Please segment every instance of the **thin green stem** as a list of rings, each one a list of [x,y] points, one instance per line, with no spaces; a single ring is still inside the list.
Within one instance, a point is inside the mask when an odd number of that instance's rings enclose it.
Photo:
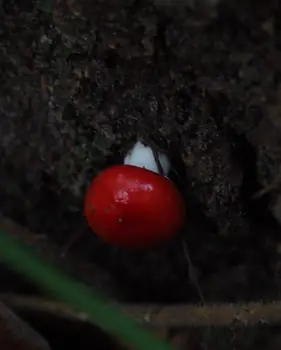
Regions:
[[[57,298],[68,303],[74,309],[78,310],[87,314],[91,322],[97,325],[104,330],[120,338],[137,350],[172,350],[169,344],[157,338],[147,330],[130,318],[122,313],[118,308],[108,304],[97,292],[78,282],[67,276],[62,272],[38,258],[36,254],[5,232],[0,231],[0,258],[13,269],[21,273],[43,289],[50,292]]]

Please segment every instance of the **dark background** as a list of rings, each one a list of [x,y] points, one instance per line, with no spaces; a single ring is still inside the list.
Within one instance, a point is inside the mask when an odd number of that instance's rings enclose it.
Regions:
[[[252,199],[255,194],[278,180],[281,155],[280,144],[280,26],[276,4],[272,1],[221,2],[215,10],[198,9],[194,12],[179,2],[172,7],[140,1],[128,0],[124,3],[104,1],[19,2],[3,1],[0,14],[0,162],[1,169],[0,200],[1,213],[37,233],[45,234],[50,242],[60,249],[78,232],[86,233],[70,249],[77,259],[98,267],[110,274],[122,290],[117,298],[138,302],[198,302],[200,298],[183,248],[187,244],[199,287],[206,301],[267,300],[277,296],[280,284],[280,228],[270,212],[278,195],[278,184],[259,199]],[[170,152],[179,176],[178,183],[185,196],[188,218],[186,227],[172,243],[142,251],[126,251],[103,243],[87,227],[82,213],[84,195],[88,185],[97,172],[121,159],[125,151],[138,136]],[[19,292],[28,288],[18,283],[13,288]],[[114,296],[115,291],[106,291]]]

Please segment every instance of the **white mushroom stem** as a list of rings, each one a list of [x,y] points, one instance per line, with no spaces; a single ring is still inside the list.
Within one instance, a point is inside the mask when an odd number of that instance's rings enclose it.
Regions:
[[[132,165],[144,168],[159,174],[161,169],[159,169],[158,165],[155,159],[155,155],[150,147],[145,145],[139,141],[137,141],[133,148],[128,152],[124,160],[124,164],[128,165]],[[166,154],[158,152],[155,152],[156,156],[157,156],[162,168],[164,176],[168,176],[171,166],[171,164]]]

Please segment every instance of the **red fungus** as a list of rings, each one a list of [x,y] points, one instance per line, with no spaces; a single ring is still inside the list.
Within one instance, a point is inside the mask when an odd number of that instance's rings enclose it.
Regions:
[[[85,215],[89,225],[96,234],[109,243],[123,247],[134,248],[140,248],[149,246],[166,241],[177,233],[184,223],[185,211],[184,202],[174,183],[166,177],[140,167],[129,165],[119,165],[107,169],[100,173],[93,181],[87,193],[85,201]]]

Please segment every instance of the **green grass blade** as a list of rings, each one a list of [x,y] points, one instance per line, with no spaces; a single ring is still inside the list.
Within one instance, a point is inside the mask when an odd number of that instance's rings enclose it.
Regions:
[[[88,315],[90,321],[109,333],[121,338],[130,346],[137,350],[172,350],[168,343],[162,341],[154,336],[140,325],[129,317],[125,315],[116,307],[109,305],[97,292],[78,282],[68,277],[62,272],[38,258],[35,253],[23,245],[7,233],[0,231],[0,259],[7,264],[11,268],[19,272],[45,290],[52,293],[55,297],[66,302],[74,309],[84,312]]]

